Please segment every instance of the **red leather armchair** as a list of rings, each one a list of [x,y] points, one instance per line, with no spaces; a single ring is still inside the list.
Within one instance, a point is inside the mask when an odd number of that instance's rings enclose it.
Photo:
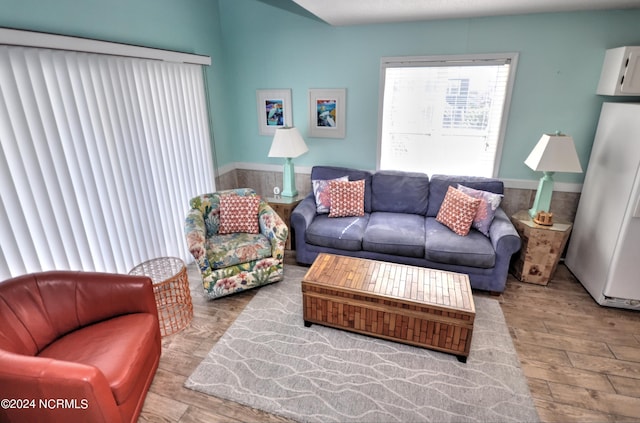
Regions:
[[[151,281],[148,277],[86,272],[55,271],[21,276],[0,283],[0,421],[19,422],[136,422],[158,366],[161,350],[161,340],[156,306]]]

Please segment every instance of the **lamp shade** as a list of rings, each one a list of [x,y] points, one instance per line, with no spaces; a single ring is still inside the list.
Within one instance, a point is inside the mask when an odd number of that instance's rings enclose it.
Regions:
[[[299,131],[294,127],[282,127],[276,129],[270,150],[267,157],[295,158],[307,152],[308,148],[303,139]]]
[[[582,169],[578,158],[573,139],[571,136],[562,134],[543,134],[538,142],[527,158],[524,163],[529,167],[535,171],[552,172],[562,172],[581,173]]]

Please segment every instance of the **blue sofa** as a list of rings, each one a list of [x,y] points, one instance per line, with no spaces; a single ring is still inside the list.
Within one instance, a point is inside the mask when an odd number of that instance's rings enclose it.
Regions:
[[[496,179],[476,177],[433,175],[430,179],[426,174],[394,171],[371,172],[343,167],[314,166],[311,175],[312,180],[328,180],[348,176],[350,181],[365,180],[364,217],[330,217],[326,214],[317,214],[315,197],[312,191],[294,210],[291,216],[291,226],[295,240],[296,260],[302,264],[311,264],[319,253],[323,252],[406,264],[468,274],[472,288],[497,293],[504,292],[511,256],[521,248],[520,237],[505,212],[499,207],[490,228],[488,237],[472,228],[467,236],[460,236],[435,219],[449,187],[459,184],[479,190],[503,194],[503,183]]]

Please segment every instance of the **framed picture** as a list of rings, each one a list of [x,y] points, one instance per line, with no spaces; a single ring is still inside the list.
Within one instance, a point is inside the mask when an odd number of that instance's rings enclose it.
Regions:
[[[257,107],[259,130],[259,135],[274,135],[276,128],[287,126],[293,126],[292,116],[291,93],[291,89],[281,89],[277,90],[257,90],[256,94],[257,102]]]
[[[309,89],[309,137],[336,138],[344,138],[346,125],[346,89]]]

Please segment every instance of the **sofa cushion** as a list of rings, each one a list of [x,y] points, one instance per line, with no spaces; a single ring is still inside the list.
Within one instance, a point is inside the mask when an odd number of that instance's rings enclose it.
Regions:
[[[329,217],[339,217],[364,216],[364,198],[365,180],[351,181],[342,181],[332,180],[329,184],[330,189],[331,205],[329,213]]]
[[[432,217],[427,217],[425,221],[426,232],[425,251],[425,259],[435,262],[481,268],[491,268],[495,266],[496,256],[490,240],[485,236],[472,228],[467,236],[463,237],[459,236],[437,221]]]
[[[391,171],[379,171],[372,176],[372,211],[379,212],[407,213],[421,215],[425,215],[427,210],[429,186],[429,179],[427,175],[422,173]]]
[[[261,234],[233,233],[234,234],[215,235],[207,238],[206,243],[206,248],[207,256],[210,266],[214,269],[224,268],[273,256],[271,243],[265,235]]]
[[[342,167],[324,166],[314,166],[312,169],[311,180],[327,180],[339,178],[347,175],[350,181],[365,180],[365,204],[364,202],[365,213],[371,213],[371,183],[372,173],[367,171],[360,170]]]
[[[365,231],[363,239],[363,249],[369,251],[388,254],[411,257],[424,257],[425,233],[425,217],[415,214],[380,212],[375,212],[370,215],[369,222]]]
[[[305,239],[307,243],[319,246],[354,251],[358,251],[362,249],[362,241],[369,218],[369,214],[365,213],[363,217],[349,217],[331,218],[324,214],[316,216],[305,232]]]
[[[84,364],[95,367],[102,372],[109,384],[118,405],[123,404],[129,397],[138,383],[140,375],[148,375],[158,353],[155,349],[157,345],[153,340],[157,332],[157,322],[151,314],[137,313],[120,316],[78,329],[57,340],[40,352],[39,356],[58,360]]]
[[[427,216],[432,217],[436,216],[445,197],[449,186],[457,187],[460,184],[479,190],[487,191],[499,194],[503,194],[504,188],[503,182],[497,179],[480,177],[460,176],[438,175],[432,175],[430,180]]]

